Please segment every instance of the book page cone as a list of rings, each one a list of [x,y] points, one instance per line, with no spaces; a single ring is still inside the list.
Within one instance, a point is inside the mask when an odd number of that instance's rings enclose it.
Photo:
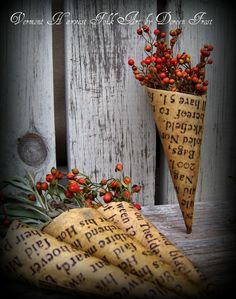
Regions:
[[[93,294],[93,297],[99,296],[106,296],[109,298],[123,298],[124,296],[128,298],[163,298],[163,294],[150,282],[144,281],[133,275],[125,273],[120,269],[110,264],[106,261],[93,257],[88,253],[74,248],[68,244],[57,240],[55,238],[40,231],[19,221],[14,221],[9,228],[6,237],[0,243],[0,268],[2,273],[18,280],[30,283],[38,287],[55,289],[59,291],[62,290],[74,293],[79,293],[80,297],[84,294]]]
[[[129,235],[129,236],[138,241],[147,249],[154,253],[161,259],[172,265],[177,270],[193,282],[199,285],[206,294],[214,292],[214,287],[207,279],[183,252],[180,250],[156,227],[139,211],[135,208],[133,204],[125,202],[112,202],[104,206],[99,207],[98,211],[107,219],[111,221]]]
[[[168,163],[169,168],[176,192],[178,200],[183,216],[185,224],[187,229],[187,233],[191,233],[192,229],[194,208],[194,201],[197,184],[199,170],[200,156],[200,151],[202,139],[204,118],[206,103],[206,96],[198,96],[187,94],[156,89],[147,88],[151,104],[153,107],[154,118],[157,126],[164,150]]]
[[[82,209],[73,209],[67,212],[64,212],[45,227],[43,231],[62,241],[70,244],[79,249],[83,249],[85,252],[104,260],[120,268],[125,272],[135,274],[141,278],[152,282],[164,293],[167,298],[172,298],[174,292],[177,296],[186,297],[203,298],[201,289],[193,283],[188,280],[183,274],[178,272],[169,264],[162,260],[157,256],[139,243],[130,237],[126,233],[111,222],[105,219],[96,209],[90,208],[84,208]],[[129,219],[132,223],[132,218]]]

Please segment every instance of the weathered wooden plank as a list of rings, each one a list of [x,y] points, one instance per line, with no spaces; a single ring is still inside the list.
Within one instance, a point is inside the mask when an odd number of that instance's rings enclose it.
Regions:
[[[232,279],[232,271],[235,264],[235,256],[236,244],[235,231],[236,227],[235,216],[235,212],[230,203],[216,201],[214,202],[197,202],[195,208],[195,213],[193,231],[191,234],[186,234],[182,216],[178,204],[174,204],[144,207],[142,210],[145,216],[173,243],[186,254],[209,279],[212,282],[217,285],[220,291],[225,291]]]
[[[3,11],[3,15],[1,27],[1,83],[3,83],[0,91],[1,97],[0,107],[1,115],[0,119],[1,125],[1,152],[0,159],[1,179],[10,176],[18,174],[23,175],[25,171],[37,171],[41,174],[45,174],[55,163],[55,142],[53,90],[52,47],[52,28],[45,23],[51,18],[51,1],[13,1],[8,3]],[[16,24],[23,16],[18,14],[21,12],[25,14],[24,20],[44,20],[44,24],[39,25],[23,24],[23,21]],[[10,22],[10,18],[14,12],[18,12]]]
[[[236,184],[229,176],[236,177],[235,156],[235,146],[234,142],[233,131],[236,108],[233,93],[233,87],[232,60],[229,58],[232,56],[233,40],[229,37],[233,29],[233,17],[232,10],[222,2],[202,1],[189,1],[173,0],[168,2],[168,7],[166,11],[171,11],[172,21],[168,23],[169,29],[175,28],[176,24],[175,20],[184,20],[186,23],[179,25],[184,29],[177,46],[177,51],[190,53],[193,59],[194,64],[198,63],[199,52],[200,48],[206,43],[213,44],[215,48],[213,54],[214,64],[206,68],[209,85],[208,99],[202,148],[200,171],[196,196],[196,201],[215,200],[235,196],[236,192]],[[161,168],[162,178],[160,197],[164,203],[175,203],[177,201],[173,185],[165,159],[162,153],[162,163]],[[196,18],[195,25],[191,25],[187,22],[200,12],[206,13],[198,23]],[[206,20],[212,20],[211,24],[206,25]]]
[[[71,12],[71,19],[86,19],[86,25],[65,25],[66,63],[66,90],[67,114],[69,167],[77,166],[85,172],[91,175],[96,179],[100,179],[104,176],[114,175],[114,166],[119,161],[124,163],[125,174],[132,176],[134,182],[142,184],[144,188],[139,197],[139,201],[143,204],[154,204],[156,156],[156,138],[155,125],[145,91],[136,81],[127,63],[129,56],[140,60],[143,54],[143,41],[138,38],[136,34],[137,25],[122,25],[117,22],[117,16],[112,24],[102,22],[92,26],[90,20],[95,19],[98,13],[104,12],[111,13],[118,13],[120,17],[125,17],[129,12],[136,11],[140,12],[138,19],[146,17],[151,12],[155,13],[156,9],[155,1],[148,1],[142,2],[137,0],[133,1],[84,1],[66,1],[65,11]],[[109,15],[105,15],[105,20],[108,20]]]

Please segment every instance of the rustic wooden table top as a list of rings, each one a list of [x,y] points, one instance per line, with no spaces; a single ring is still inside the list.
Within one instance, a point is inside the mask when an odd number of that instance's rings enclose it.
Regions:
[[[168,237],[169,240],[176,245],[179,249],[183,250],[193,263],[208,277],[210,281],[217,285],[222,290],[227,290],[233,280],[232,270],[235,265],[236,255],[236,216],[234,207],[235,203],[207,202],[199,202],[195,204],[195,210],[193,226],[193,230],[191,234],[186,234],[185,227],[178,204],[161,205],[152,207],[143,207],[143,214]]]
[[[186,234],[183,219],[178,204],[163,205],[155,206],[146,206],[142,208],[143,214],[167,236],[169,240],[185,253],[200,270],[218,287],[221,294],[229,290],[230,287],[234,287],[233,281],[234,277],[232,271],[235,265],[236,245],[236,215],[233,207],[228,204],[216,202],[199,202],[195,204],[195,210],[193,232],[190,234]],[[63,299],[68,298],[68,294],[59,293],[54,291],[38,289],[30,286],[25,286],[18,283],[4,282],[4,288],[8,292],[12,292],[17,289],[17,293],[20,297],[27,298],[56,298]]]

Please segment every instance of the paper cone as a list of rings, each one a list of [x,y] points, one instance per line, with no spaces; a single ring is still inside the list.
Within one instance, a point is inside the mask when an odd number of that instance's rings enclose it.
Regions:
[[[199,170],[200,156],[200,151],[202,139],[204,118],[206,103],[206,96],[198,96],[176,92],[172,92],[163,90],[147,88],[149,97],[153,108],[155,121],[157,126],[167,160],[179,203],[187,230],[187,233],[191,233],[192,227],[194,208],[194,201],[197,184]]]
[[[134,239],[138,241],[147,249],[156,254],[159,258],[172,265],[172,267],[184,275],[190,280],[200,286],[204,293],[208,294],[214,291],[214,287],[207,279],[183,252],[176,247],[168,238],[144,216],[141,211],[138,211],[133,204],[130,203],[124,202],[112,202],[104,206],[99,207],[98,210],[103,217],[113,222],[117,226]]]
[[[56,289],[57,291],[64,290],[82,295],[85,294],[93,294],[93,296],[106,296],[110,298],[120,298],[124,297],[131,298],[163,298],[163,296],[153,284],[144,281],[133,275],[125,273],[120,269],[110,264],[105,260],[99,259],[90,255],[90,254],[74,248],[68,244],[57,240],[51,236],[18,221],[14,221],[11,225],[5,238],[0,243],[0,269],[2,273],[16,279],[33,284],[39,287]]]
[[[161,289],[158,290],[168,298],[172,297],[173,292],[183,297],[185,296],[195,297],[200,296],[202,299],[202,290],[197,286],[186,278],[182,273],[178,273],[170,264],[162,260],[152,252],[148,250],[138,242],[129,237],[126,233],[111,222],[105,219],[96,209],[87,208],[81,209],[74,209],[64,212],[44,228],[43,231],[53,236],[59,240],[73,245],[75,248],[82,249],[86,252],[106,261],[120,268],[125,272],[134,274],[145,280],[149,280]],[[133,222],[133,215],[124,213],[123,216]]]

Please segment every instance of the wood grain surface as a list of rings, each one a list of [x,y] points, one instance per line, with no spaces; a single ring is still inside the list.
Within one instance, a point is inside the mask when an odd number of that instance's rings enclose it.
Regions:
[[[104,176],[114,175],[114,168],[117,162],[123,162],[126,175],[132,176],[134,182],[142,184],[143,188],[139,199],[141,204],[154,204],[156,160],[156,131],[151,109],[145,91],[133,77],[133,73],[127,63],[130,57],[140,60],[143,55],[144,41],[138,37],[136,33],[137,25],[122,25],[115,21],[114,24],[99,23],[95,26],[88,22],[96,18],[98,12],[117,13],[124,17],[127,13],[135,10],[141,12],[141,18],[145,17],[152,11],[156,12],[156,2],[148,0],[143,2],[138,0],[130,1],[82,1],[65,1],[65,10],[71,13],[71,19],[86,19],[88,23],[84,26],[65,25],[66,90],[67,114],[67,136],[69,167],[77,166],[82,171],[99,180]]]
[[[143,212],[152,223],[173,243],[187,255],[192,261],[221,291],[228,287],[229,282],[233,280],[232,273],[235,264],[236,240],[235,238],[236,228],[235,206],[233,201],[224,202],[217,201],[213,202],[196,202],[193,224],[193,230],[191,234],[186,234],[184,222],[178,204],[161,205],[152,207],[143,207]]]
[[[55,137],[54,114],[53,81],[52,44],[52,27],[46,24],[40,25],[33,25],[20,23],[16,25],[10,21],[11,15],[16,12],[20,12],[25,13],[25,20],[37,20],[41,19],[50,20],[51,16],[51,1],[9,1],[2,11],[1,26],[1,86],[0,93],[1,97],[0,106],[1,141],[0,154],[0,160],[1,180],[9,176],[22,175],[27,171],[31,171],[38,172],[39,176],[44,175],[55,163]]]

